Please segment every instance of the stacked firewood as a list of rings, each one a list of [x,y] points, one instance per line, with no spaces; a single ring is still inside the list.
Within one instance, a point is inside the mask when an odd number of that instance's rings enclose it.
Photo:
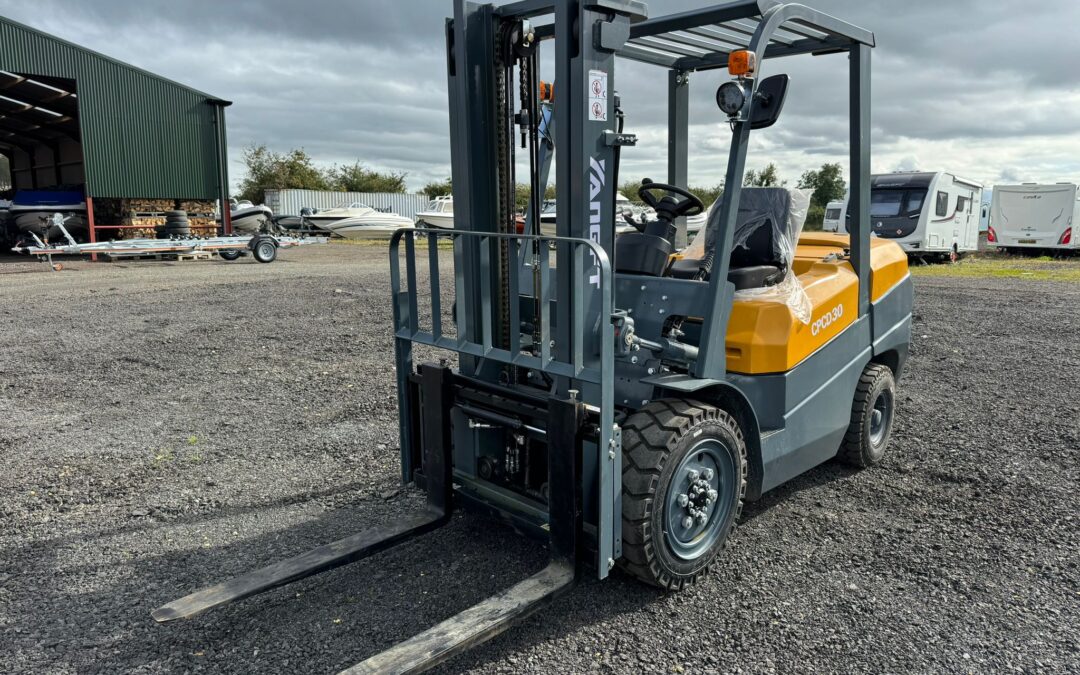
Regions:
[[[124,225],[123,229],[103,229],[98,232],[98,239],[116,239],[155,238],[166,223],[165,212],[179,210],[187,211],[192,235],[197,236],[213,236],[217,234],[218,224],[214,215],[216,203],[211,201],[160,199],[120,199],[100,198],[94,200],[94,216],[96,225]]]
[[[176,209],[176,200],[168,199],[123,199],[123,211],[127,213],[162,213]]]

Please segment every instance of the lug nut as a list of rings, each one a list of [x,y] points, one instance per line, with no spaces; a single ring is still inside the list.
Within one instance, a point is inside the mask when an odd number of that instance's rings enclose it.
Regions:
[[[697,516],[697,520],[699,524],[704,524],[706,520],[706,514],[702,511],[703,512],[699,512]]]
[[[715,490],[710,489],[707,494],[707,497],[710,502],[715,501],[718,497],[718,492]]]
[[[682,525],[684,529],[688,529],[692,527],[694,523],[694,519],[689,516],[685,516],[682,521]]]
[[[700,473],[696,470],[690,470],[688,473],[688,479],[692,484],[698,480]]]
[[[702,473],[702,477],[707,481],[712,479],[714,475],[714,471],[710,468],[706,468]]]
[[[685,494],[680,494],[677,498],[677,502],[680,507],[686,507],[689,501],[689,497]]]

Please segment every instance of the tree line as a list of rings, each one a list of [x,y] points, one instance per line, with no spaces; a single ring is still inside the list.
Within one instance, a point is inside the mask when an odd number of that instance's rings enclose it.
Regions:
[[[350,165],[334,165],[326,169],[316,166],[310,156],[302,149],[296,149],[283,153],[274,152],[263,145],[254,145],[244,150],[242,157],[248,173],[240,184],[238,198],[260,203],[265,199],[264,194],[266,189],[298,189],[388,193],[402,193],[406,191],[406,172],[380,172],[369,168],[358,161]]]
[[[847,186],[839,163],[826,163],[816,170],[806,170],[795,184],[797,188],[811,190],[811,198],[806,223],[808,229],[820,229],[826,206],[829,202],[843,199]],[[745,174],[743,183],[744,187],[785,187],[788,181],[781,179],[776,165],[771,163],[759,170],[749,169]],[[687,188],[708,207],[723,194],[723,183],[712,186],[691,186]],[[452,180],[448,179],[428,183],[421,192],[432,198],[452,194]],[[642,180],[627,180],[620,184],[619,191],[634,203],[642,204],[638,191]],[[518,211],[522,211],[528,206],[530,189],[526,184],[518,183],[515,192],[515,203]],[[544,200],[555,200],[555,185],[548,185]]]
[[[812,191],[805,228],[812,230],[820,229],[826,206],[829,202],[843,199],[846,191],[846,183],[843,177],[842,167],[837,163],[826,163],[816,170],[807,170],[800,177],[796,184],[797,188]],[[743,187],[783,187],[787,185],[787,180],[781,179],[776,165],[772,163],[759,170],[750,169],[745,172],[743,183]],[[721,183],[713,186],[688,186],[689,191],[696,195],[708,207],[723,194],[724,185]],[[634,203],[642,203],[637,193],[642,181],[627,180],[620,184],[620,191]]]
[[[282,153],[271,151],[264,145],[252,145],[242,153],[248,174],[241,182],[238,197],[258,203],[263,201],[265,189],[302,189],[358,192],[401,193],[406,191],[406,172],[381,172],[367,167],[358,161],[350,165],[334,165],[326,169],[315,166],[311,157],[301,148]],[[820,229],[826,205],[831,201],[843,199],[846,186],[839,163],[825,163],[819,169],[805,171],[797,181],[796,188],[812,190],[811,203],[806,223],[808,229]],[[743,185],[749,187],[784,187],[788,182],[781,178],[775,164],[771,163],[760,170],[750,169],[745,173]],[[712,186],[692,186],[688,189],[709,206],[723,194],[723,183]],[[424,186],[422,192],[430,198],[452,194],[452,181],[448,178],[442,181],[433,181]],[[631,202],[642,203],[637,193],[642,181],[626,180],[618,188]],[[515,205],[520,212],[528,207],[530,190],[528,184],[518,183],[515,192]],[[555,199],[555,186],[550,184],[543,199]]]

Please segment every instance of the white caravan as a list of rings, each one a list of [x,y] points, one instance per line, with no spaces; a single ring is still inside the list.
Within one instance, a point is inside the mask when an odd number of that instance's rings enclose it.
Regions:
[[[844,221],[846,212],[847,205],[846,201],[831,201],[826,206],[822,226],[822,230],[826,232],[847,232],[847,228]]]
[[[959,178],[947,172],[898,172],[871,176],[871,230],[876,236],[894,240],[910,255],[940,255],[954,259],[964,252],[977,251],[982,185],[976,182]]]
[[[1072,229],[1080,220],[1080,196],[1077,185],[1072,183],[1042,184],[1027,183],[1020,185],[995,185],[991,204],[990,223],[988,234],[988,243],[1002,249],[1035,249],[1080,250],[1080,242]]]

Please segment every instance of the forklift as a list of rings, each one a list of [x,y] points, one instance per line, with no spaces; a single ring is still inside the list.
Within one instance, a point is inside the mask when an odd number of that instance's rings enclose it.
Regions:
[[[396,232],[390,244],[390,264],[403,480],[426,492],[425,510],[195,593],[153,611],[159,623],[181,619],[374,554],[445,525],[456,506],[493,517],[549,543],[550,563],[536,575],[351,668],[346,673],[420,672],[482,642],[545,606],[590,574],[603,580],[617,568],[647,584],[678,592],[707,574],[747,502],[834,457],[864,468],[883,458],[895,417],[895,384],[908,356],[913,294],[903,250],[870,234],[870,56],[874,34],[800,4],[745,0],[654,18],[639,0],[520,0],[499,6],[456,0],[446,33],[455,230]],[[790,80],[786,75],[760,76],[768,58],[846,53],[850,96],[850,235],[802,233],[797,194],[784,188],[741,188],[750,133],[778,122]],[[663,68],[657,94],[668,99],[668,182],[643,181],[638,194],[657,214],[620,235],[616,203],[620,154],[637,143],[615,90],[618,59]],[[717,122],[732,131],[723,195],[711,207],[701,241],[679,254],[685,218],[707,209],[687,188],[689,84],[695,73],[726,68],[731,78],[717,89]],[[554,156],[558,207],[555,237],[542,234],[538,219]],[[530,203],[523,228],[514,210],[519,154],[529,167]],[[540,82],[540,46],[553,41],[554,84]],[[800,317],[777,289],[787,287],[802,294],[808,316]],[[446,354],[436,362],[413,363],[415,347]]]

